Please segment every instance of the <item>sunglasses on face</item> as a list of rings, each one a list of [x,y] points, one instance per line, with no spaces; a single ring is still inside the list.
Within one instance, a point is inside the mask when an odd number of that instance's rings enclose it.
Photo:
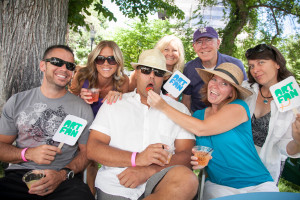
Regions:
[[[250,57],[253,53],[260,53],[266,50],[266,49],[272,51],[272,52],[274,55],[274,56],[277,54],[274,54],[274,50],[269,46],[265,44],[260,44],[258,45],[253,48],[248,49],[245,54],[246,58]]]
[[[115,56],[110,56],[106,57],[102,56],[97,56],[95,60],[95,63],[99,65],[101,65],[105,63],[105,60],[107,60],[108,64],[111,65],[116,65],[117,63],[114,57]]]
[[[66,66],[66,70],[67,69],[70,71],[74,71],[76,67],[76,64],[69,62],[63,60],[55,57],[50,57],[52,58],[44,59],[45,62],[49,62],[53,65],[58,67],[62,67],[65,63]]]
[[[138,66],[137,69],[140,69],[142,73],[148,75],[153,71],[154,71],[154,75],[158,77],[162,77],[164,76],[166,72],[162,70],[156,69],[151,67],[145,66]]]

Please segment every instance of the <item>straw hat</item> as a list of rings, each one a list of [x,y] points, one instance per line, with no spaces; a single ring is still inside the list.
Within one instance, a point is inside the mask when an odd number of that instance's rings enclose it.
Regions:
[[[235,64],[229,63],[223,63],[213,70],[200,69],[196,69],[198,73],[202,80],[206,83],[210,80],[213,75],[216,75],[222,78],[232,84],[237,90],[239,99],[244,99],[252,95],[252,92],[247,89],[242,87],[241,85],[243,81],[244,77],[242,70],[237,66]]]
[[[150,67],[161,70],[168,72],[164,76],[172,74],[172,72],[168,71],[166,67],[166,61],[165,57],[161,52],[160,50],[156,49],[149,49],[151,50],[147,50],[143,51],[139,57],[138,63],[135,63],[131,62],[131,64],[134,69],[136,69],[137,66],[141,65]]]

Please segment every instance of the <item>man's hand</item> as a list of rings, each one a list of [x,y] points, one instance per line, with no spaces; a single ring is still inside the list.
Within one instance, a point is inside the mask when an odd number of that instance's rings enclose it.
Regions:
[[[61,154],[61,149],[58,148],[58,147],[50,145],[41,145],[41,146],[30,148],[28,148],[25,154],[26,159],[29,160],[33,161],[38,164],[49,164],[54,160],[57,153]]]
[[[163,149],[163,147],[166,148],[168,148],[168,146],[164,144],[160,143],[155,143],[157,144],[152,144],[148,146],[145,150],[138,154],[137,153],[136,160],[136,165],[139,166],[148,166],[152,164],[156,164],[160,166],[164,166],[167,163],[168,159],[168,152]]]
[[[60,171],[59,172],[54,170],[44,170],[45,174],[45,177],[38,181],[32,184],[30,189],[29,192],[31,194],[35,194],[40,196],[44,196],[49,194],[53,192],[60,184],[60,183],[64,181],[65,179],[64,173]]]
[[[146,182],[152,175],[150,172],[151,171],[146,168],[148,167],[129,167],[126,169],[121,173],[117,176],[120,182],[120,184],[128,188],[135,188],[140,185]]]

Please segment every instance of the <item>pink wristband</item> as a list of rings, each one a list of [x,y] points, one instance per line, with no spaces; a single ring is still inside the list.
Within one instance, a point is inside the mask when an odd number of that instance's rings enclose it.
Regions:
[[[131,163],[132,167],[135,167],[136,166],[135,159],[136,161],[136,156],[137,152],[133,152],[131,158]]]
[[[25,153],[28,148],[24,148],[21,152],[21,156],[24,162],[28,162],[28,160],[26,160],[25,155]]]

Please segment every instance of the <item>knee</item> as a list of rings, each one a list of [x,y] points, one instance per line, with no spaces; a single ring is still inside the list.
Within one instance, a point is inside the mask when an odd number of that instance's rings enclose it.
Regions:
[[[194,172],[188,168],[184,166],[175,166],[177,167],[173,167],[169,172],[171,173],[169,174],[172,178],[172,179],[176,184],[180,190],[186,191],[190,191],[192,195],[197,193],[198,185],[198,179]]]

